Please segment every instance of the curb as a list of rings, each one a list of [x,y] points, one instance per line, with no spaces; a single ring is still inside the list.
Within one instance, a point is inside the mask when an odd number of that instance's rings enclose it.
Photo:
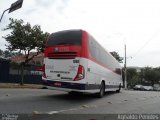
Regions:
[[[0,88],[24,88],[37,89],[41,89],[45,86],[41,85],[37,85],[35,84],[36,85],[32,84],[26,84],[22,85],[18,84],[14,84],[6,83],[7,84],[3,83],[0,83]]]

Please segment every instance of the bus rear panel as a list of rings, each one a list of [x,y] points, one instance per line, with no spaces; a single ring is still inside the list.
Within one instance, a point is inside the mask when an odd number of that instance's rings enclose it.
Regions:
[[[82,50],[82,31],[80,30],[76,30],[72,31],[68,30],[67,31],[63,31],[51,34],[48,39],[47,43],[46,44],[45,55],[43,68],[44,70],[43,78],[44,84],[50,88],[59,89],[67,91],[81,91],[85,90],[85,70],[83,61],[81,57],[83,53]]]

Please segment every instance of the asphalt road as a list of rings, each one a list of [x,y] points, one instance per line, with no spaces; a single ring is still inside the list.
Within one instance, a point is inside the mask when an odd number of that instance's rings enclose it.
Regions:
[[[102,98],[97,98],[93,95],[68,95],[68,93],[64,92],[45,89],[0,89],[0,113],[20,114],[27,113],[37,113],[35,114],[42,113],[53,114],[57,113],[76,114],[88,114],[92,113],[97,114],[123,113],[148,113],[146,114],[159,113],[160,115],[160,92],[144,91],[127,91],[123,90],[119,93],[108,93]]]

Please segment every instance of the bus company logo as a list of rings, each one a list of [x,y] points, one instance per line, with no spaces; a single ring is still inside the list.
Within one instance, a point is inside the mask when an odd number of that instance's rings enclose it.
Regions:
[[[54,52],[58,52],[58,48],[54,48]]]
[[[62,52],[68,52],[69,50],[69,48],[67,47],[63,47],[59,48],[59,51]]]

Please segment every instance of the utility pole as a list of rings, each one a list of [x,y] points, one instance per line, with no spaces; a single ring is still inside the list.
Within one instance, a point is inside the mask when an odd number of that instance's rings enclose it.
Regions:
[[[126,44],[124,45],[125,53],[125,58],[124,65],[124,69],[125,77],[124,75],[125,79],[124,81],[125,87],[126,90],[127,88],[127,67],[126,54]]]

